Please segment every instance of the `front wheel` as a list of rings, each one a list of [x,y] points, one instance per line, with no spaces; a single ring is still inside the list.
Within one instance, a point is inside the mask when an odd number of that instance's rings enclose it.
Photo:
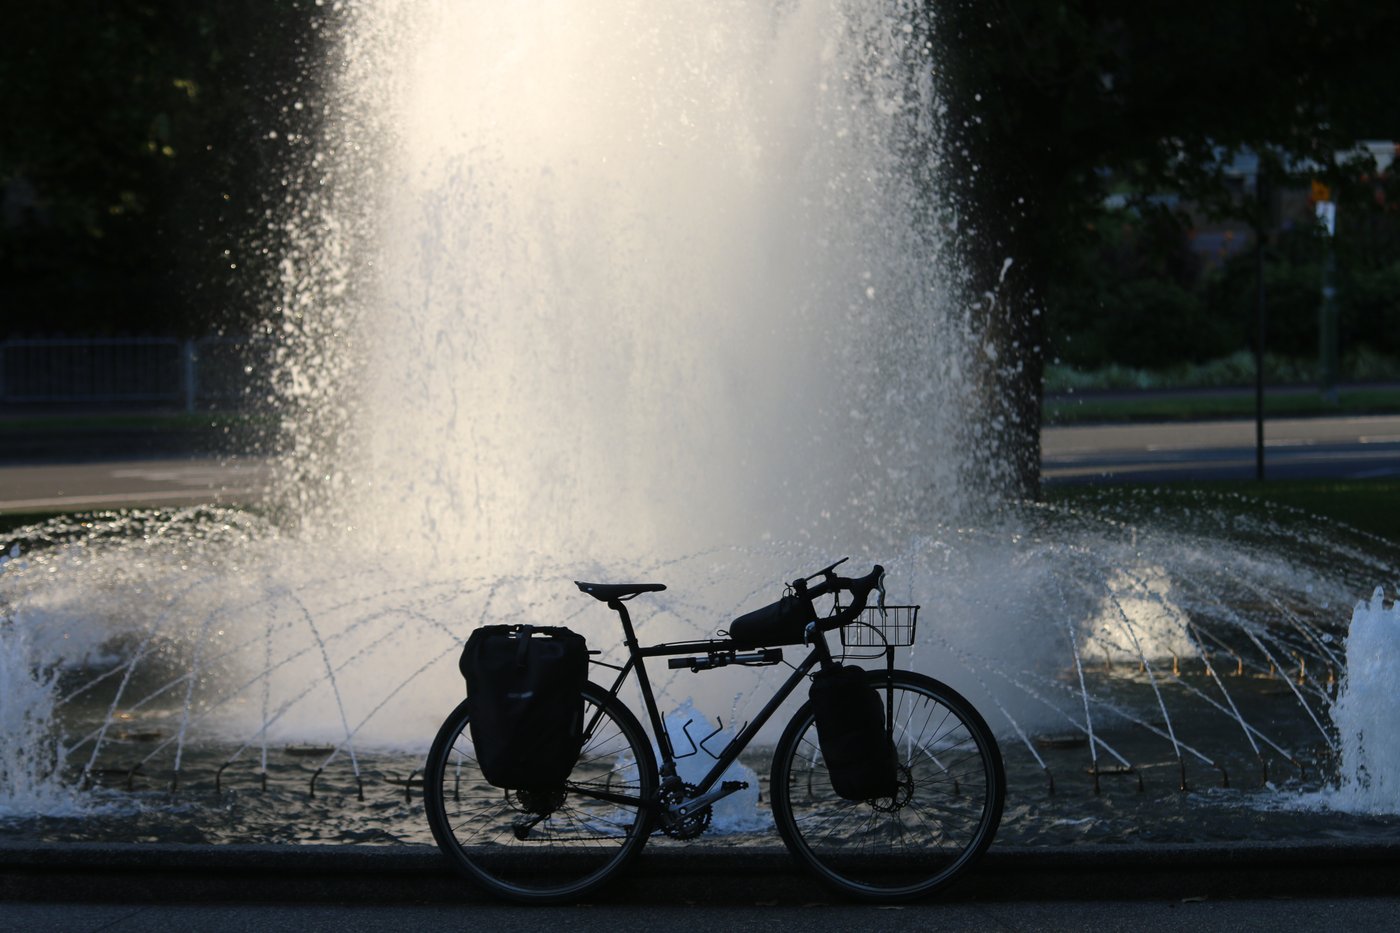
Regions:
[[[994,736],[973,706],[945,684],[915,672],[867,671],[868,681],[879,690],[896,753],[898,788],[893,796],[853,802],[836,794],[819,747],[811,702],[803,705],[786,728],[774,755],[771,788],[775,824],[788,848],[826,883],[849,895],[868,901],[897,902],[924,896],[948,884],[976,861],[991,843],[1000,821],[1005,795],[1004,768]]]
[[[555,903],[577,899],[606,882],[643,846],[651,829],[650,811],[643,803],[656,800],[657,770],[651,746],[634,715],[606,690],[590,682],[583,689],[585,737],[580,757],[564,786],[551,791],[504,789],[490,785],[480,770],[470,732],[468,702],[461,703],[445,720],[428,755],[424,778],[426,814],[436,842],[457,868],[499,896],[524,903]]]

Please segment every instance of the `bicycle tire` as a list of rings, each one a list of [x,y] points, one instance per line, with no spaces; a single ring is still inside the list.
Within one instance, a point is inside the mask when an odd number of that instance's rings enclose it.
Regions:
[[[772,806],[776,826],[791,853],[826,884],[859,900],[897,904],[939,891],[974,864],[991,843],[999,825],[1005,797],[1005,771],[995,738],[975,708],[949,686],[914,672],[867,671],[868,681],[878,687],[897,751],[901,787],[895,797],[864,801],[846,800],[835,794],[820,754],[811,703],[804,704],[789,723],[775,751],[771,782]]]
[[[641,802],[656,800],[658,773],[652,748],[635,716],[609,692],[589,681],[584,687],[586,738],[577,764],[565,786],[556,795],[491,787],[477,765],[469,727],[470,713],[464,700],[443,723],[429,753],[424,775],[425,809],[437,845],[460,872],[500,897],[520,903],[558,903],[574,900],[602,886],[643,847],[651,831],[652,811]],[[634,804],[601,799],[591,793],[599,790],[628,796]]]

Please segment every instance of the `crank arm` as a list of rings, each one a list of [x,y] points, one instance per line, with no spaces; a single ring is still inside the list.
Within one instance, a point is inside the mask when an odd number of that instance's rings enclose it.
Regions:
[[[740,781],[725,781],[717,788],[713,788],[709,792],[683,802],[670,808],[670,812],[677,817],[683,818],[729,795],[748,788],[748,783]]]

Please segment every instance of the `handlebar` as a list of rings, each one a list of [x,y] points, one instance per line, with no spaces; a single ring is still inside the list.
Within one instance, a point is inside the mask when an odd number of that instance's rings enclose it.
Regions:
[[[835,569],[848,558],[844,558],[808,577],[793,581],[791,585],[795,592],[809,600],[844,590],[851,594],[851,605],[831,616],[817,620],[816,624],[821,631],[830,631],[848,624],[856,619],[865,608],[872,590],[877,590],[879,594],[877,605],[883,608],[885,591],[883,586],[884,568],[876,563],[869,575],[857,578],[844,578],[835,574]],[[822,581],[814,586],[808,586],[808,581],[822,576]]]

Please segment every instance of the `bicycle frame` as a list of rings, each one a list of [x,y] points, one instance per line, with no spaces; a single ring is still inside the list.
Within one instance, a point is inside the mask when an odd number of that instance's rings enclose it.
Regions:
[[[606,604],[621,617],[628,660],[620,667],[602,662],[595,662],[620,671],[608,692],[616,699],[629,675],[635,672],[651,729],[660,750],[659,772],[663,792],[679,783],[674,748],[655,699],[645,663],[646,658],[675,657],[691,654],[723,652],[741,653],[752,649],[736,645],[732,640],[719,639],[642,646],[638,640],[628,612],[623,600],[613,599]],[[717,760],[696,786],[696,794],[676,809],[682,815],[707,805],[731,792],[723,787],[718,791],[713,790],[716,783],[813,668],[820,663],[831,663],[830,651],[823,632],[813,631],[809,652],[758,713],[718,755],[705,750]],[[642,801],[642,805],[658,810],[661,801]],[[614,795],[607,792],[590,792],[595,796],[607,800]],[[584,731],[591,734],[597,718]],[[619,795],[618,801],[633,802]]]

